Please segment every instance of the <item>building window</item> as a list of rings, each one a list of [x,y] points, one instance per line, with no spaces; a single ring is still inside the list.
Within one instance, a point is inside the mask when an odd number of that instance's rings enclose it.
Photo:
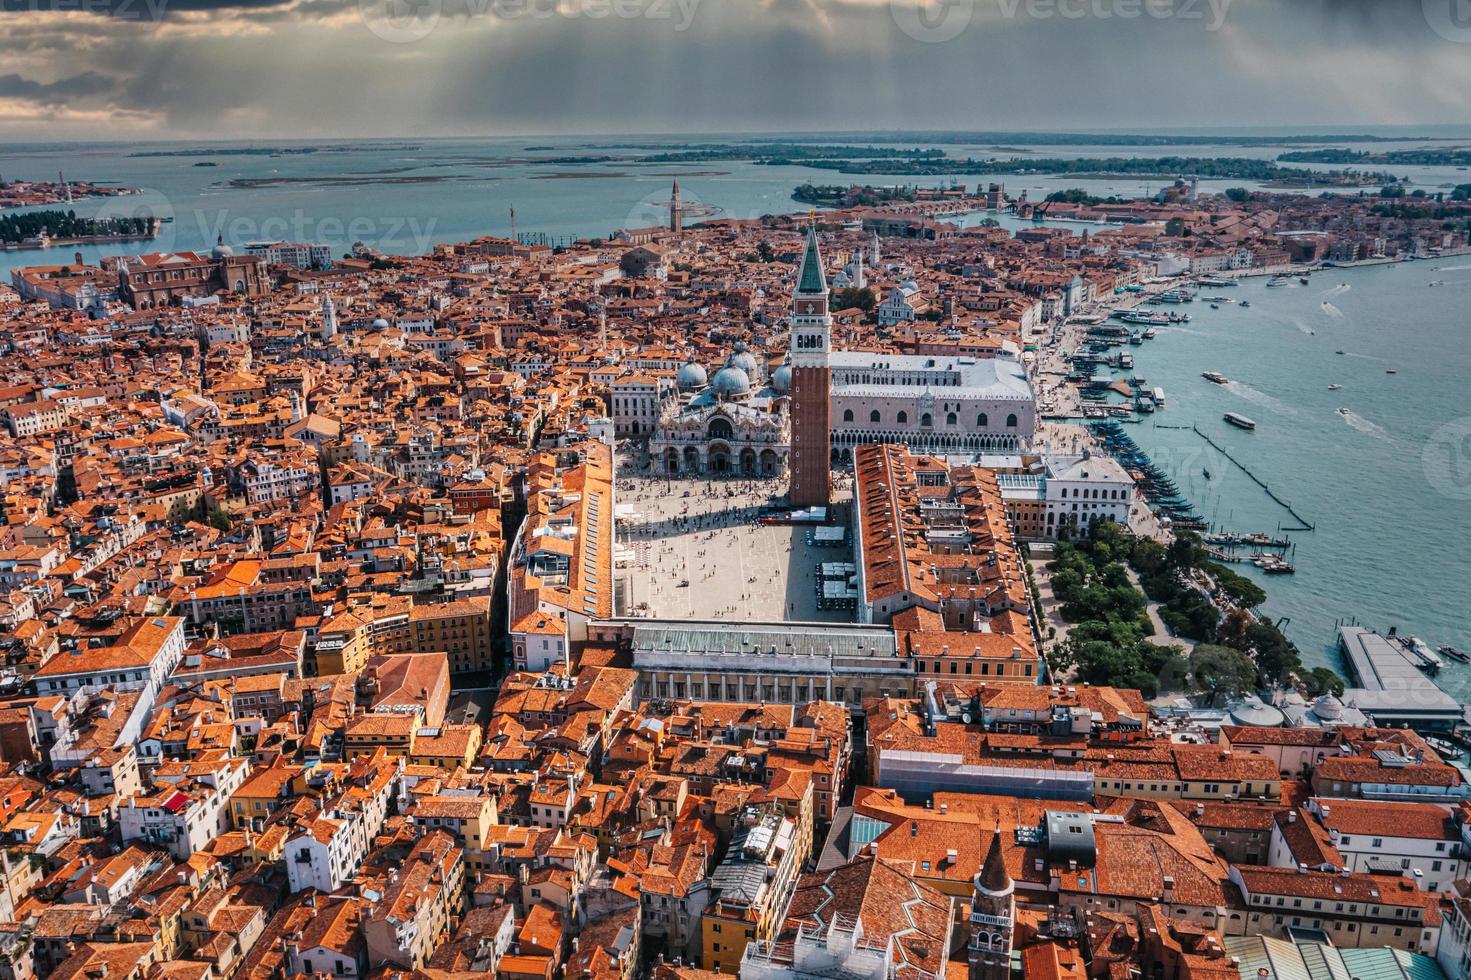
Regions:
[[[854,422],[854,412],[850,409],[846,409],[843,414],[843,422]]]
[[[880,414],[877,410],[873,410],[870,414],[870,423],[876,424],[880,422]]]
[[[1016,428],[1018,425],[1018,417],[1014,414],[1009,414],[1006,421],[1006,426],[1009,428]]]

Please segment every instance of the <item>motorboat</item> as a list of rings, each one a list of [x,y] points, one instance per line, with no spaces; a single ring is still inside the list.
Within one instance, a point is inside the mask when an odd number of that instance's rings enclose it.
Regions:
[[[1343,386],[1341,384],[1333,383],[1328,386],[1328,390],[1332,391],[1336,390],[1340,390]]]
[[[1207,371],[1202,373],[1202,377],[1216,384],[1224,385],[1229,383],[1229,379],[1224,375],[1218,372],[1212,371]]]
[[[1246,416],[1233,412],[1226,412],[1223,417],[1226,422],[1239,428],[1250,431],[1256,429],[1256,423]]]

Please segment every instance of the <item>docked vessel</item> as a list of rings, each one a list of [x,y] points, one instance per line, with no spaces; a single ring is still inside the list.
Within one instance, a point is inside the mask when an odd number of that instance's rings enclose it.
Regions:
[[[1152,398],[1157,406],[1163,406],[1165,403],[1165,392],[1163,388],[1157,386],[1152,389]]]
[[[1256,429],[1256,424],[1253,420],[1238,413],[1232,412],[1226,412],[1223,417],[1226,422],[1239,428],[1250,431]]]
[[[1202,377],[1216,384],[1224,385],[1229,383],[1229,379],[1224,375],[1218,372],[1210,371],[1202,372]]]
[[[1171,321],[1168,315],[1160,313],[1152,313],[1147,311],[1127,310],[1128,311],[1117,312],[1115,316],[1126,323],[1143,324],[1153,326],[1159,326],[1168,325]]]
[[[1428,673],[1437,673],[1444,665],[1443,660],[1422,640],[1410,634],[1399,638],[1401,644],[1411,662],[1421,669]]]
[[[1471,663],[1471,657],[1462,651],[1455,647],[1450,645],[1442,645],[1439,649],[1439,653],[1445,656],[1448,656],[1462,663]]]
[[[1185,303],[1192,302],[1195,298],[1194,294],[1184,289],[1171,289],[1159,294],[1158,300],[1168,303]]]

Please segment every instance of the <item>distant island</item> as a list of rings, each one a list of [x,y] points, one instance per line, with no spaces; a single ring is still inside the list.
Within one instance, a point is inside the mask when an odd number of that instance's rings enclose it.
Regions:
[[[767,143],[753,141],[748,143],[696,144],[676,144],[653,146],[626,144],[589,148],[608,149],[653,149],[662,151],[638,158],[641,163],[678,163],[708,161],[745,161],[773,165],[784,165],[822,159],[936,159],[944,157],[944,151],[936,148],[809,144],[791,142]]]
[[[46,210],[19,214],[0,215],[0,242],[8,246],[43,247],[47,245],[78,244],[150,239],[156,235],[158,221],[151,217],[123,217],[100,219],[79,217],[72,211]]]
[[[307,155],[321,152],[348,153],[387,151],[415,151],[422,148],[417,144],[342,144],[327,146],[292,147],[267,146],[251,147],[223,147],[136,151],[127,155],[132,158],[222,156],[272,156]]]
[[[1456,146],[1441,149],[1429,148],[1375,152],[1350,150],[1346,148],[1335,148],[1295,151],[1279,155],[1276,159],[1282,162],[1341,164],[1402,165],[1437,166],[1471,166],[1471,147]]]
[[[910,202],[916,200],[917,194],[913,187],[877,187],[869,185],[824,185],[802,184],[793,190],[792,199],[805,203],[825,207],[842,208],[860,206],[874,206],[899,201]]]
[[[72,181],[62,178],[57,181],[6,181],[0,177],[0,210],[40,205],[61,204],[83,199],[138,194],[140,190],[133,188],[105,186],[86,181]]]
[[[1133,177],[1163,180],[1192,177],[1248,180],[1302,187],[1371,186],[1395,179],[1388,174],[1351,171],[1319,171],[1280,166],[1272,161],[1252,158],[1169,157],[1152,158],[1112,157],[1105,158],[967,159],[949,158],[914,160],[804,160],[801,165],[851,174],[880,174],[902,176],[928,176],[974,174],[1052,174],[1094,178]]]

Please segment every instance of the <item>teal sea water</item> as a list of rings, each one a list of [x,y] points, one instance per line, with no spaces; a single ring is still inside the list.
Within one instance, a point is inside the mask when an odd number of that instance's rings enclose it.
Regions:
[[[1269,289],[1261,278],[1218,292],[1252,302],[1249,309],[1191,304],[1192,323],[1166,329],[1135,353],[1136,372],[1167,391],[1167,408],[1128,431],[1169,470],[1203,516],[1231,530],[1270,530],[1295,521],[1188,428],[1196,423],[1317,525],[1316,532],[1294,534],[1297,576],[1264,578],[1270,615],[1281,617],[1309,663],[1338,663],[1332,647],[1334,623],[1351,618],[1471,650],[1471,538],[1465,523],[1471,508],[1471,258],[1316,273],[1309,286]],[[619,228],[663,223],[671,180],[678,174],[685,200],[738,219],[802,209],[789,195],[798,183],[949,183],[951,178],[849,177],[817,169],[718,162],[664,165],[622,161],[576,165],[554,162],[554,157],[632,152],[589,145],[622,142],[609,136],[581,138],[332,142],[306,155],[135,156],[140,151],[246,146],[241,143],[9,145],[0,151],[0,173],[7,178],[53,179],[59,169],[72,178],[144,188],[142,196],[75,203],[78,214],[148,212],[174,217],[156,242],[81,248],[87,261],[124,251],[206,249],[220,235],[236,246],[260,237],[325,241],[339,255],[359,240],[394,254],[416,253],[434,244],[511,231],[509,208],[516,208],[518,231],[561,237],[603,236]],[[950,155],[1129,156],[1275,156],[1283,147],[1021,146],[947,146]],[[1005,175],[993,178],[1037,199],[1059,188],[1082,186],[1095,194],[1138,195],[1157,188],[1157,181]],[[0,275],[19,265],[70,262],[74,248],[0,252]],[[1390,168],[1429,191],[1471,178],[1456,168]],[[1439,681],[1453,694],[1471,699],[1471,667],[1449,662]],[[1220,421],[1227,410],[1256,419],[1256,432],[1237,431]],[[1200,371],[1218,370],[1234,380],[1224,389],[1201,379]],[[714,142],[730,136],[667,137],[664,142]],[[994,179],[981,173],[954,178],[971,186]],[[1208,191],[1243,182],[1201,182]],[[271,147],[310,147],[307,142],[279,141]]]
[[[1296,576],[1268,576],[1249,564],[1233,566],[1259,581],[1269,593],[1264,612],[1288,621],[1284,629],[1303,651],[1305,663],[1338,666],[1334,625],[1345,620],[1412,633],[1435,645],[1446,643],[1471,651],[1471,539],[1466,520],[1471,507],[1471,365],[1471,255],[1393,265],[1316,271],[1307,285],[1268,288],[1263,277],[1200,293],[1248,300],[1251,307],[1197,302],[1173,309],[1189,311],[1192,322],[1166,328],[1134,351],[1137,374],[1166,391],[1166,408],[1125,429],[1174,479],[1202,517],[1230,531],[1274,531],[1298,522],[1190,427],[1197,426],[1317,527],[1313,532],[1291,532]],[[1449,661],[1438,680],[1448,692],[1471,700],[1471,666]],[[1244,414],[1258,424],[1254,432],[1239,430],[1222,421],[1226,411]],[[1200,377],[1207,369],[1225,374],[1231,384],[1219,386]]]

